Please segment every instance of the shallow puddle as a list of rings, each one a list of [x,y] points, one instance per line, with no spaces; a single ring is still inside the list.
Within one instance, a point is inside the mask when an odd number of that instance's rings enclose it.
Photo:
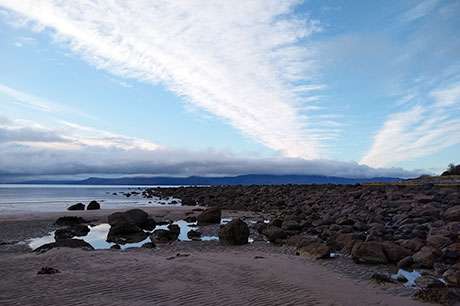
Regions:
[[[423,275],[419,272],[415,270],[411,271],[408,271],[403,269],[399,269],[397,273],[393,275],[392,274],[392,278],[396,280],[400,277],[404,277],[408,281],[404,283],[404,286],[408,287],[412,287],[416,286],[416,280]]]
[[[86,236],[77,237],[77,236],[72,238],[84,240],[96,249],[109,249],[116,243],[108,242],[106,240],[111,225],[105,223],[93,226],[89,226],[90,230]],[[193,241],[186,236],[190,230],[199,230],[199,227],[196,222],[187,222],[183,220],[179,220],[172,223],[177,224],[180,228],[180,233],[178,237],[178,241]],[[34,250],[39,247],[45,244],[55,242],[54,235],[55,231],[51,231],[48,235],[27,240],[26,242],[29,247]],[[136,243],[131,243],[119,244],[122,250],[130,248],[139,248],[144,244],[151,241],[149,237]],[[202,235],[200,240],[207,241],[219,240],[216,228],[216,233],[211,235]],[[168,229],[168,225],[157,225],[154,230],[161,229]],[[225,224],[231,221],[231,218],[222,218],[221,224]],[[252,243],[254,240],[250,237],[248,242]],[[153,231],[147,233],[153,233]]]

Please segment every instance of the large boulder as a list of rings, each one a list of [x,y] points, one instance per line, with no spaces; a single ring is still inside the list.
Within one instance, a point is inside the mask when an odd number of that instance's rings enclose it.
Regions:
[[[88,226],[81,224],[77,224],[68,227],[62,228],[57,229],[55,232],[55,240],[69,239],[78,236],[78,237],[85,236],[89,233],[90,230]]]
[[[150,236],[150,240],[154,243],[165,243],[177,240],[177,233],[171,232],[170,230],[162,229],[156,229]]]
[[[414,261],[415,266],[419,268],[427,268],[429,269],[433,268],[433,265],[437,258],[441,256],[441,252],[437,249],[429,246],[424,246],[416,253],[412,256]]]
[[[393,263],[397,263],[398,262],[402,259],[406,257],[411,255],[412,253],[411,251],[392,242],[388,241],[382,243],[383,249],[384,252],[389,262]]]
[[[86,250],[94,250],[94,248],[88,243],[83,240],[77,239],[64,239],[62,240],[58,240],[55,242],[45,244],[35,249],[34,252],[41,253],[45,252],[53,248],[58,248],[62,247],[71,248],[80,248]]]
[[[248,243],[249,233],[249,228],[247,224],[243,221],[239,219],[236,219],[226,224],[221,226],[218,234],[220,242],[231,245],[242,245]]]
[[[67,210],[72,211],[80,210],[84,210],[85,209],[85,205],[81,203],[77,203],[77,204],[72,205],[67,208]]]
[[[221,221],[221,209],[216,207],[212,207],[207,209],[197,216],[197,221],[199,225],[215,224],[219,224]]]
[[[302,246],[297,249],[297,254],[307,257],[311,257],[315,259],[323,259],[330,258],[331,256],[331,248],[327,245],[324,243],[317,241],[318,242],[313,242]]]
[[[117,212],[112,214],[108,216],[108,223],[113,227],[127,226],[130,225],[132,229],[136,226],[141,229],[148,230],[150,231],[154,229],[156,225],[154,220],[149,217],[147,213],[140,209],[133,209],[123,212]]]
[[[445,211],[444,216],[448,221],[460,221],[460,205],[456,205],[456,206],[451,207]]]
[[[368,242],[358,242],[353,246],[352,253],[352,258],[356,263],[379,264],[384,264],[388,263],[388,258],[386,257],[382,243],[378,242],[370,241]]]
[[[100,209],[100,204],[96,201],[94,200],[92,201],[88,204],[86,209],[89,210],[96,210]]]
[[[278,227],[273,225],[268,225],[263,229],[262,234],[266,236],[267,240],[271,242],[276,242],[287,237],[287,233],[285,231]]]
[[[63,216],[65,217],[61,217],[56,220],[55,224],[59,226],[70,226],[85,223],[89,222],[87,221],[81,217],[73,216]]]

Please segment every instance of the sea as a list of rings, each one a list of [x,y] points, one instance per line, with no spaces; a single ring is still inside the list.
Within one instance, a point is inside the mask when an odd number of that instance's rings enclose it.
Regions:
[[[180,200],[175,203],[174,199],[144,198],[141,193],[143,189],[150,187],[160,187],[158,186],[94,185],[46,185],[24,184],[0,184],[0,214],[26,212],[55,212],[66,211],[69,206],[80,202],[86,205],[93,200],[98,201],[103,209],[107,209],[137,207],[149,207],[169,205],[180,205]],[[132,193],[134,190],[140,194],[133,194],[129,197],[126,197],[125,193]],[[160,186],[163,187],[173,187],[171,186]]]

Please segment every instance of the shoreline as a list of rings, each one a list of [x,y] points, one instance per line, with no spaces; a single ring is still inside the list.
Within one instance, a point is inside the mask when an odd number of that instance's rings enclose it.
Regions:
[[[157,305],[180,305],[217,304],[232,305],[236,303],[246,305],[243,301],[252,301],[250,305],[285,305],[400,305],[427,305],[409,297],[411,290],[390,285],[376,285],[365,279],[343,273],[340,266],[353,265],[350,258],[332,259],[328,261],[317,261],[300,256],[295,256],[292,248],[270,244],[259,241],[243,246],[225,246],[215,241],[187,242],[178,241],[152,249],[104,250],[86,251],[78,249],[57,248],[42,254],[36,254],[24,249],[11,252],[0,252],[0,274],[4,276],[0,283],[0,302],[9,305],[38,305],[40,301],[49,305],[75,305],[81,303],[96,305],[144,305],[149,303]],[[106,222],[107,215],[118,210],[72,211],[64,213],[48,213],[18,214],[12,219],[2,216],[0,220],[0,232],[18,236],[25,234],[19,232],[11,233],[7,225],[16,224],[21,227],[29,227],[32,233],[65,215],[83,216],[96,222]],[[142,208],[152,216],[160,216],[174,220],[180,219],[196,207],[153,207],[148,209]],[[60,270],[60,274],[40,276],[35,273],[43,266],[51,266]],[[256,215],[247,212],[224,211],[224,216]],[[190,255],[168,260],[180,253]],[[356,266],[349,266],[350,270],[355,270]],[[155,288],[162,292],[159,296]],[[215,297],[216,290],[221,293]],[[99,294],[104,291],[104,298]]]

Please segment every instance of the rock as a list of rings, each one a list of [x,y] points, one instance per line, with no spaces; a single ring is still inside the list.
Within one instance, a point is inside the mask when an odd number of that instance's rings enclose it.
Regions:
[[[460,221],[460,205],[456,205],[456,206],[451,207],[445,211],[444,216],[448,221]]]
[[[269,242],[275,242],[278,240],[283,239],[287,237],[287,233],[285,231],[278,227],[271,225],[267,225],[263,230],[262,234],[265,235]]]
[[[415,295],[416,298],[428,302],[432,302],[441,304],[446,305],[453,305],[449,303],[449,290],[445,283],[434,277],[429,275],[424,275],[416,280],[416,284],[419,288]]]
[[[411,251],[392,242],[387,241],[382,243],[383,249],[384,252],[389,262],[393,263],[397,263],[398,262],[402,259],[412,254]]]
[[[236,219],[226,224],[221,226],[218,234],[220,242],[231,245],[242,245],[248,243],[249,233],[249,227],[245,222],[240,219]]]
[[[100,209],[100,205],[97,201],[93,200],[94,201],[91,201],[88,205],[86,209],[89,210],[95,210]]]
[[[399,245],[414,252],[416,252],[420,250],[424,245],[424,243],[421,239],[417,238],[413,239],[405,240],[401,240],[397,241]]]
[[[184,219],[184,221],[188,223],[192,223],[197,222],[197,217],[195,216],[189,216]]]
[[[397,264],[397,268],[399,269],[403,269],[405,270],[411,267],[414,263],[413,257],[412,256],[408,256],[406,257],[401,259]]]
[[[363,241],[365,237],[359,236],[361,235],[350,233],[340,233],[336,235],[334,242],[338,250],[343,250],[348,253],[352,250],[354,244],[358,241]]]
[[[142,246],[142,248],[146,248],[151,249],[155,248],[157,246],[152,242],[146,242],[148,243],[144,243]]]
[[[431,246],[438,249],[441,249],[450,243],[451,240],[449,238],[442,235],[430,235],[427,239],[426,243],[427,243],[428,246]]]
[[[80,210],[84,210],[85,209],[85,205],[81,203],[77,203],[77,204],[72,205],[67,208],[67,210],[72,211]]]
[[[376,272],[371,275],[371,280],[373,280],[379,283],[396,283],[396,282],[389,274]]]
[[[460,263],[449,269],[442,274],[443,278],[447,281],[450,286],[453,286],[460,287]]]
[[[168,230],[164,229],[158,229],[154,231],[150,236],[151,241],[155,243],[162,243],[169,242],[173,241],[177,239],[177,235]]]
[[[325,244],[320,242],[313,242],[306,245],[304,245],[298,248],[296,253],[302,256],[309,257],[311,257],[315,259],[323,259],[330,258],[331,256],[331,248]]]
[[[51,267],[45,266],[46,267],[42,267],[37,273],[38,275],[49,274],[54,274],[59,273],[61,272],[57,269]]]
[[[42,253],[47,251],[53,248],[65,247],[70,248],[80,248],[86,250],[94,250],[94,248],[88,243],[83,240],[77,239],[62,239],[64,240],[59,240],[55,242],[46,244],[39,247],[34,250],[34,252],[38,253]]]
[[[442,257],[443,261],[448,263],[453,264],[459,261],[460,259],[460,242],[456,242],[447,246],[447,247],[443,249]]]
[[[215,224],[219,224],[221,221],[221,210],[220,208],[212,207],[214,208],[209,208],[204,211],[197,217],[197,221],[199,225]]]
[[[85,223],[87,223],[87,221],[81,217],[71,216],[63,216],[65,217],[61,217],[56,220],[55,224],[59,226],[70,226]]]
[[[200,240],[202,234],[201,233],[201,232],[195,230],[191,230],[187,233],[187,237],[192,240]]]
[[[57,229],[55,232],[54,237],[55,235],[55,240],[69,239],[78,236],[78,237],[85,236],[89,233],[90,230],[88,226],[81,224],[77,224],[69,227]]]
[[[121,246],[119,244],[115,244],[111,246],[110,249],[119,250],[121,249]]]
[[[133,209],[123,212],[117,212],[112,214],[108,216],[108,223],[112,226],[116,226],[122,224],[126,224],[128,223],[136,226],[142,229],[148,230],[152,230],[155,226],[155,222],[153,219],[149,218],[147,213],[140,209]]]
[[[434,267],[433,266],[435,259],[441,255],[440,251],[432,247],[426,246],[422,248],[416,253],[412,256],[414,261],[414,265],[419,268],[426,268],[430,269]]]
[[[287,220],[282,223],[282,229],[288,231],[298,231],[302,229],[302,225],[297,222],[298,221],[291,220]]]
[[[180,233],[180,229],[179,225],[175,224],[170,224],[169,223],[168,228],[171,234],[173,239],[171,240],[175,240],[179,237]]]
[[[358,242],[353,246],[352,253],[352,258],[356,263],[379,264],[384,264],[389,262],[384,252],[382,243],[376,242],[370,242]]]
[[[146,239],[149,235],[149,233],[147,233],[141,230],[141,231],[129,233],[124,232],[122,233],[113,233],[112,229],[115,227],[111,227],[106,240],[107,242],[111,242],[119,244],[123,244],[136,243],[140,242]]]

